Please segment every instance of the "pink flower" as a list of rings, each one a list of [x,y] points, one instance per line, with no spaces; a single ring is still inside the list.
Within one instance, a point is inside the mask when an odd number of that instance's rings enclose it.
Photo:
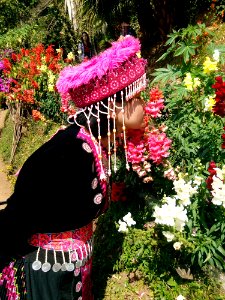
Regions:
[[[145,146],[143,141],[140,141],[140,144],[136,145],[132,142],[130,140],[127,144],[127,150],[128,162],[131,162],[133,164],[139,163],[144,161],[145,160],[143,155],[146,150]]]
[[[170,156],[168,151],[171,145],[171,140],[167,138],[166,134],[163,131],[162,133],[154,134],[149,134],[148,142],[150,154],[149,153],[149,157],[154,163],[159,164],[162,162],[163,158]]]
[[[169,179],[170,180],[176,180],[176,175],[173,169],[174,168],[171,168],[165,171],[164,172],[164,177]]]
[[[164,99],[157,99],[159,100],[149,101],[147,104],[144,109],[145,109],[145,113],[151,115],[152,118],[156,118],[161,116],[161,111],[164,107]]]

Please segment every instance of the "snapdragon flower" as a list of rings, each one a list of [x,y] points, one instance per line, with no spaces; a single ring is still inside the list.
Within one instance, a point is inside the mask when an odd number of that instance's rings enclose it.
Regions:
[[[118,222],[120,226],[119,227],[118,231],[121,232],[127,232],[128,230],[127,224],[124,222],[120,220]]]
[[[173,248],[176,250],[180,250],[182,245],[182,242],[176,242],[173,244]]]
[[[130,212],[128,214],[123,217],[123,219],[127,224],[129,227],[136,224],[136,223],[133,219]]]
[[[217,62],[218,62],[220,57],[220,53],[218,49],[215,49],[213,55],[213,59]]]
[[[187,90],[193,91],[193,89],[195,89],[202,84],[201,83],[201,82],[199,78],[197,77],[196,76],[193,80],[190,72],[187,72],[185,77],[184,80],[184,84]]]
[[[174,186],[174,190],[175,190],[177,194],[175,197],[175,198],[180,200],[181,204],[185,206],[190,205],[191,202],[190,199],[193,194],[197,193],[197,186],[193,187],[192,186],[192,181],[190,181],[186,183],[184,179],[183,178],[179,178],[181,179],[176,180],[173,182]]]
[[[217,63],[217,61],[211,61],[209,57],[206,57],[206,59],[204,63],[203,64],[203,73],[208,74],[212,72],[213,71],[214,71],[218,70]]]
[[[131,226],[136,224],[136,223],[133,219],[130,212],[128,214],[123,217],[123,221],[119,220],[118,222],[120,226],[119,227],[118,231],[121,232],[126,232],[128,231],[128,227],[132,227]]]
[[[172,232],[168,231],[162,231],[162,234],[166,237],[167,241],[167,242],[171,242],[174,238],[175,236]]]
[[[199,78],[197,77],[196,76],[193,80],[193,87],[194,89],[201,85],[201,82]]]
[[[199,176],[195,176],[193,183],[194,184],[197,186],[200,186],[203,180],[203,178]]]
[[[185,225],[185,224],[188,220],[187,215],[187,210],[183,208],[185,207],[182,205],[177,205],[176,203],[176,199],[171,197],[164,197],[163,199],[165,203],[160,208],[157,204],[154,209],[153,217],[155,217],[155,223],[156,223],[173,227],[178,231],[182,231]]]
[[[213,181],[212,182],[212,190],[211,192],[213,197],[212,199],[212,203],[216,205],[223,205],[224,208],[225,206],[225,186],[221,172],[218,172],[218,177],[217,174],[212,177]]]
[[[192,91],[193,89],[193,84],[191,74],[189,71],[187,74],[186,72],[186,75],[184,79],[184,84],[187,90],[188,90]]]
[[[176,299],[177,300],[185,300],[186,298],[180,294]]]
[[[209,96],[205,98],[205,104],[204,111],[213,111],[213,107],[214,107],[216,103],[215,99],[216,95],[215,94],[213,95],[209,95]]]

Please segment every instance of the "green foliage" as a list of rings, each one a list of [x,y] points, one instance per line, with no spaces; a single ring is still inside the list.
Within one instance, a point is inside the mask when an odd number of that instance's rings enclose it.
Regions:
[[[42,41],[45,35],[45,32],[41,31],[38,30],[38,26],[34,24],[24,24],[22,26],[8,30],[7,33],[4,34],[0,36],[0,49],[9,48],[13,49],[14,51],[18,51],[22,48],[29,48],[35,45],[36,45]]]
[[[11,148],[13,133],[13,123],[8,114],[7,117],[5,121],[5,127],[2,129],[1,134],[0,150],[0,154],[4,161],[8,161],[10,157],[11,152]]]
[[[167,50],[157,61],[163,60],[169,57],[179,57],[178,62],[182,64],[186,64],[190,63],[191,59],[193,58],[201,51],[202,47],[206,42],[209,39],[213,36],[213,32],[208,29],[204,23],[203,24],[191,25],[190,24],[187,28],[183,28],[178,30],[173,30],[173,32],[168,35],[168,38],[165,44]]]
[[[20,1],[16,0],[10,0],[12,1],[6,0],[2,0],[0,3],[0,9],[1,13],[0,18],[0,35],[4,34],[5,33],[11,28],[15,27],[20,20],[22,15],[22,11],[24,8],[24,6]]]

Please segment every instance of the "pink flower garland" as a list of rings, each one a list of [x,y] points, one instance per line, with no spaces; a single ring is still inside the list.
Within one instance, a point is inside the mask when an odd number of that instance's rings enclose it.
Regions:
[[[150,99],[145,108],[145,114],[146,112],[145,120],[146,126],[144,131],[138,130],[133,130],[127,134],[129,136],[127,144],[128,156],[128,160],[132,165],[132,169],[137,173],[139,177],[143,178],[143,182],[148,182],[154,180],[151,176],[151,163],[155,163],[157,165],[161,164],[165,167],[165,160],[169,155],[169,150],[171,146],[172,141],[167,137],[164,131],[167,129],[162,124],[159,128],[155,128],[154,126],[149,124],[152,118],[161,117],[161,111],[164,107],[164,101],[162,92],[158,88],[154,88],[149,91]]]

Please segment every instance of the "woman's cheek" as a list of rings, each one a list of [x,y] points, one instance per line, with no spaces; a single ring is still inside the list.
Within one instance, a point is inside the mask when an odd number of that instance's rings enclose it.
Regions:
[[[143,102],[140,100],[138,100],[133,103],[128,104],[125,108],[125,125],[127,129],[139,129],[143,127],[144,125],[144,120],[143,122],[144,116],[144,111]]]

